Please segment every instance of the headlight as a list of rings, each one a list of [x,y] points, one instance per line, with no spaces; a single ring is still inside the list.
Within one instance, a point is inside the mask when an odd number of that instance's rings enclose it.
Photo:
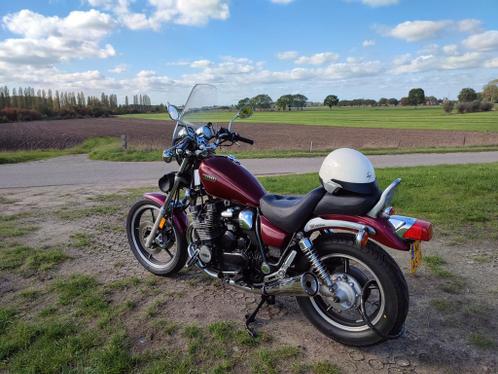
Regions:
[[[174,156],[175,156],[174,152],[174,148],[170,148],[163,151],[163,160],[167,163],[171,162]]]

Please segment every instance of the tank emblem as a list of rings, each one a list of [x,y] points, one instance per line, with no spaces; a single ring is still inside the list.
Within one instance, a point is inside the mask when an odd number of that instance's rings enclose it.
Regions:
[[[208,181],[212,182],[216,182],[217,178],[213,176],[205,174],[202,177]]]

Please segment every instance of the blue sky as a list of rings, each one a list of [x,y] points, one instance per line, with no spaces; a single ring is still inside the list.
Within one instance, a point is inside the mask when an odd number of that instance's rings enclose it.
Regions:
[[[155,103],[168,100],[179,103],[184,100],[189,87],[195,83],[213,83],[219,86],[219,103],[230,103],[242,97],[268,92],[275,99],[286,93],[303,93],[311,100],[320,101],[328,94],[335,94],[342,98],[359,98],[402,97],[413,87],[423,87],[427,95],[454,98],[462,87],[481,89],[484,84],[498,77],[498,4],[493,0],[455,1],[393,0],[84,0],[19,0],[0,2],[0,82],[9,86],[30,85],[34,87],[68,90],[82,90],[89,94],[98,94],[103,91],[116,93],[121,96],[147,92]]]

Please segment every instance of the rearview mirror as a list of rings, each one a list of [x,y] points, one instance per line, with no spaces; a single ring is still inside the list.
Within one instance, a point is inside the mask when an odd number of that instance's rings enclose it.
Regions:
[[[238,115],[239,118],[244,119],[248,118],[252,116],[254,111],[252,107],[247,105],[247,106],[242,107],[239,112]]]
[[[179,119],[179,113],[176,107],[173,105],[169,103],[168,102],[167,109],[168,113],[171,119],[175,121],[178,121]]]

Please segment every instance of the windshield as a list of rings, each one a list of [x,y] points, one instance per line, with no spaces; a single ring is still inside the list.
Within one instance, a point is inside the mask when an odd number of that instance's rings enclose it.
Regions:
[[[180,115],[181,121],[191,126],[195,129],[200,125],[206,123],[205,113],[216,110],[217,106],[217,90],[215,86],[207,84],[196,84],[191,91]],[[184,127],[177,124],[173,133],[173,143],[178,137],[179,133]]]

